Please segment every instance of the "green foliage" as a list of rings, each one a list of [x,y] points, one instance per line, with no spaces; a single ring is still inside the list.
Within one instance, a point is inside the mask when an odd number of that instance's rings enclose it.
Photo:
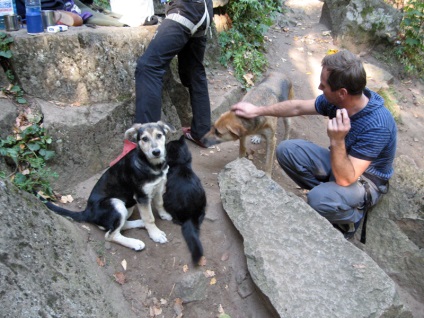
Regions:
[[[264,35],[268,29],[273,23],[273,13],[279,11],[279,0],[238,0],[234,1],[230,1],[228,7],[227,12],[233,21],[232,28],[219,34],[219,41],[222,51],[220,58],[220,63],[226,66],[233,63],[236,78],[241,82],[247,84],[244,75],[251,74],[257,77],[264,71],[267,65],[267,61],[264,52]]]
[[[0,57],[7,58],[5,59],[9,59],[12,57],[12,53],[10,49],[10,44],[13,43],[13,38],[8,36],[9,35],[3,32],[0,32]]]
[[[12,53],[10,49],[10,45],[14,42],[13,37],[11,37],[7,34],[3,32],[0,32],[0,59],[2,66],[5,70],[6,77],[12,85],[8,88],[3,90],[4,94],[9,94],[15,97],[16,103],[23,104],[27,103],[26,99],[23,97],[24,93],[20,86],[15,84],[16,80],[14,74],[11,69],[11,64],[8,62],[12,56]]]
[[[8,158],[12,160],[16,169],[8,178],[19,188],[28,192],[41,191],[49,196],[53,196],[53,191],[50,185],[51,178],[56,178],[57,174],[46,168],[46,161],[50,160],[55,155],[55,151],[49,150],[52,140],[46,133],[41,123],[41,117],[35,118],[34,122],[23,130],[21,130],[14,136],[9,136],[5,139],[0,139],[0,156]],[[1,172],[0,177],[6,178],[5,172]]]
[[[110,1],[108,0],[94,0],[94,4],[104,9],[110,10],[111,9],[110,5]]]
[[[402,119],[400,113],[400,109],[397,98],[396,97],[396,92],[391,88],[386,89],[382,88],[378,91],[378,94],[382,97],[383,97],[385,103],[385,107],[389,110],[397,123],[400,124],[402,123]]]
[[[24,97],[24,92],[19,85],[13,85],[13,84],[6,90],[3,91],[6,92],[4,93],[13,95],[15,97],[15,101],[20,104],[25,104],[28,102],[27,101]],[[5,74],[11,84],[15,82],[15,78],[12,71],[11,70],[7,70]]]
[[[395,49],[395,53],[405,67],[405,69],[409,74],[416,75],[424,79],[424,2],[421,0],[410,0],[404,8],[404,16],[400,26],[401,30],[400,45]]]

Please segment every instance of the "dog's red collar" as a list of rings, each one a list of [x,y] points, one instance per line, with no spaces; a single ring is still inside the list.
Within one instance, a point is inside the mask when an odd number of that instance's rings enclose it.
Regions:
[[[112,161],[109,165],[111,167],[115,164],[132,150],[136,148],[137,146],[137,144],[126,139],[124,141],[124,147],[122,152],[117,158]]]

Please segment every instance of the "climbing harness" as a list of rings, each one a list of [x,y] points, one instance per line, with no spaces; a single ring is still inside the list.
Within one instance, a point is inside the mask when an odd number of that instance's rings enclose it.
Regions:
[[[210,27],[210,18],[209,13],[207,7],[206,1],[203,1],[205,5],[205,12],[202,17],[200,21],[196,24],[195,24],[185,17],[181,15],[178,13],[172,13],[166,16],[166,19],[169,19],[177,22],[181,24],[189,29],[191,33],[191,37],[195,35],[198,29],[204,22],[206,19],[206,26],[204,34],[197,35],[199,36],[206,35]]]

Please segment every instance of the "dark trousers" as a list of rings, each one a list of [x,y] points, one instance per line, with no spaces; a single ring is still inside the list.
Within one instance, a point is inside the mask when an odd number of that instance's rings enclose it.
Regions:
[[[136,89],[136,112],[135,123],[155,122],[161,119],[163,78],[174,55],[178,55],[178,65],[179,75],[182,83],[189,91],[193,117],[191,125],[192,135],[194,138],[199,139],[210,130],[211,118],[210,104],[206,74],[203,61],[206,45],[206,36],[191,37],[190,31],[184,26],[174,21],[168,19],[164,19],[143,55],[138,59],[135,73]]]

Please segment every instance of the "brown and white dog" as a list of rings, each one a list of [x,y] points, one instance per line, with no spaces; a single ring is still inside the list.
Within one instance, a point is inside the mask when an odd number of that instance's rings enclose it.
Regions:
[[[209,131],[200,141],[207,147],[217,144],[228,141],[240,140],[239,158],[247,156],[246,137],[254,135],[251,139],[252,143],[259,143],[261,140],[258,135],[264,136],[266,141],[266,154],[265,171],[267,176],[271,177],[276,144],[276,139],[277,117],[265,116],[259,116],[252,119],[241,118],[231,111],[227,111],[219,117]],[[279,73],[271,73],[265,80],[246,94],[243,101],[258,105],[270,105],[285,100],[294,98],[292,83]],[[289,138],[290,123],[289,118],[283,118],[284,126],[284,140]]]

